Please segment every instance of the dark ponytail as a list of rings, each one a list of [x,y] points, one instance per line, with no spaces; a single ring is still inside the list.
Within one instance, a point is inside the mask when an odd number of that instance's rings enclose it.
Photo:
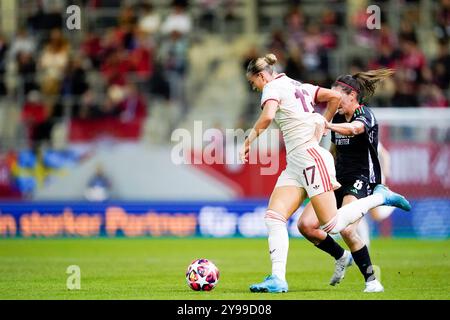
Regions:
[[[367,102],[368,99],[373,96],[377,87],[380,82],[394,74],[394,70],[392,69],[382,68],[384,69],[371,70],[363,72],[358,72],[353,75],[344,75],[337,78],[333,86],[339,86],[343,88],[345,93],[350,93],[353,89],[358,95],[358,100],[360,103]]]

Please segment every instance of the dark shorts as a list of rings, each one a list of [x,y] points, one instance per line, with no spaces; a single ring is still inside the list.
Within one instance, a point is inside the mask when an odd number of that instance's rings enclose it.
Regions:
[[[334,191],[337,203],[337,207],[339,208],[342,206],[343,198],[347,195],[352,195],[359,199],[366,197],[372,194],[373,189],[377,184],[370,184],[367,180],[359,178],[355,178],[354,180],[338,181],[342,186],[338,189]]]

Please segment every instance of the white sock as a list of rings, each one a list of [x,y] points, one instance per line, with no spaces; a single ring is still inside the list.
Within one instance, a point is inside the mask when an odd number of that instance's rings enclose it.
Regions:
[[[349,225],[355,222],[361,218],[371,209],[378,206],[384,204],[384,197],[380,194],[373,194],[373,195],[366,197],[350,203],[338,209],[336,216],[330,221],[321,227],[321,229],[328,233],[333,234],[339,233]]]
[[[281,280],[286,281],[286,270],[287,258],[289,246],[289,239],[288,232],[286,224],[286,219],[280,214],[272,210],[268,210],[264,218],[269,234],[268,238],[269,248],[270,255],[272,263],[272,275],[275,275],[281,279]]]
[[[363,219],[361,219],[358,223],[357,228],[357,232],[361,239],[368,248],[370,244],[370,230],[369,225],[367,221],[367,218]]]

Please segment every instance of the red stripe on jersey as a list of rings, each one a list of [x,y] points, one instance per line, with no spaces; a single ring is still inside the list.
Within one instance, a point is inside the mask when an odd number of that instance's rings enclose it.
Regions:
[[[317,156],[323,167],[325,173],[325,177],[327,181],[328,185],[328,191],[332,190],[332,186],[330,177],[327,170],[326,166],[323,160],[323,159],[319,153],[316,149],[312,148],[313,154],[314,152]]]
[[[311,149],[307,149],[308,153],[312,156],[315,161],[317,168],[318,166],[320,176],[321,178],[322,184],[324,191],[325,193],[327,188],[324,178],[324,174],[325,175],[321,166],[316,157],[312,152]]]
[[[261,104],[261,109],[263,109],[265,105],[268,101],[275,101],[279,104],[280,103],[279,100],[272,98],[270,98],[266,100]]]
[[[329,189],[327,191],[333,190],[330,177],[326,166],[324,161],[322,157],[317,150],[313,148],[313,153],[314,151],[317,155],[322,164],[325,174],[328,183]]]
[[[286,73],[282,73],[280,74],[276,77],[274,78],[277,79],[278,79],[286,75],[284,74]]]

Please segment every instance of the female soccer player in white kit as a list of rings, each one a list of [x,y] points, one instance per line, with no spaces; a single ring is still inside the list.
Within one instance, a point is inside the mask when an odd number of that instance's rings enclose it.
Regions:
[[[289,242],[286,222],[308,196],[322,228],[327,233],[336,234],[362,217],[370,209],[380,205],[390,205],[409,210],[410,206],[405,198],[380,185],[375,188],[373,195],[356,201],[337,210],[336,200],[333,190],[340,187],[335,177],[334,161],[332,155],[318,144],[325,130],[325,119],[330,122],[336,111],[342,97],[338,92],[293,80],[284,74],[277,74],[273,68],[277,60],[275,55],[269,54],[249,62],[247,70],[247,78],[252,86],[262,92],[261,106],[262,112],[244,143],[240,155],[241,161],[246,162],[252,142],[275,120],[283,134],[287,153],[287,167],[280,175],[270,198],[268,208],[264,219],[268,230],[269,251],[272,263],[272,274],[262,282],[250,286],[251,292],[288,292],[288,285],[285,275]],[[323,116],[314,112],[314,105],[319,102],[327,102],[327,108]]]

